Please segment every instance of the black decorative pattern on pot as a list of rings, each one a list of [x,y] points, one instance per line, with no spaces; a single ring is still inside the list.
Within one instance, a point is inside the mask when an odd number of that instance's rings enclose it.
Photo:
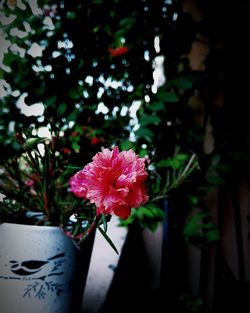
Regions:
[[[29,280],[30,282],[26,287],[24,291],[23,297],[34,297],[40,299],[45,299],[46,295],[50,292],[55,292],[58,297],[63,290],[63,284],[58,283],[53,280],[53,276],[58,276],[64,273],[61,269],[62,265],[65,261],[65,253],[60,253],[49,258],[45,260],[13,260],[9,261],[10,271],[16,276],[10,276],[8,277],[4,276],[0,276],[0,279],[21,280]]]

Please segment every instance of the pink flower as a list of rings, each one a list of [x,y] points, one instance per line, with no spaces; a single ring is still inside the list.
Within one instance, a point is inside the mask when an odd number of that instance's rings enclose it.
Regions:
[[[28,179],[25,181],[25,185],[29,187],[33,186],[35,184],[34,180],[30,179]]]
[[[91,144],[92,146],[103,142],[105,141],[101,138],[95,137],[94,136],[91,140],[90,144]]]
[[[104,149],[93,157],[93,161],[89,163],[81,170],[76,173],[70,180],[71,191],[78,197],[82,197],[87,199],[96,206],[96,214],[114,214],[124,219],[128,218],[131,212],[131,208],[137,208],[148,200],[146,185],[146,179],[148,175],[145,169],[145,159],[137,156],[133,150],[119,152],[118,147],[114,147],[112,150]]]
[[[122,47],[112,48],[108,48],[108,50],[110,54],[112,57],[116,57],[121,56],[127,53],[128,53],[129,49],[127,47],[123,46]]]
[[[65,154],[71,154],[71,150],[66,147],[62,147],[64,148],[61,148],[61,151]]]

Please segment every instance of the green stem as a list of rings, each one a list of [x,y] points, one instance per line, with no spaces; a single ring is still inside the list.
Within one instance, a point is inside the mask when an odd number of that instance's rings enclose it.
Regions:
[[[78,242],[78,246],[80,247],[85,239],[94,231],[95,231],[98,225],[101,218],[101,215],[97,215],[99,216],[96,216],[89,228],[84,232],[82,234],[80,241]]]

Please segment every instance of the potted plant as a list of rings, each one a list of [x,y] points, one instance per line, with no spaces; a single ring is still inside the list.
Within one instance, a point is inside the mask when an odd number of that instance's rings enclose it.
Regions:
[[[97,227],[115,250],[114,245],[107,235],[107,221],[112,213],[126,219],[130,214],[130,208],[138,206],[148,200],[145,183],[147,175],[143,158],[138,158],[133,151],[119,153],[118,148],[112,151],[105,149],[96,156],[87,166],[70,176],[72,169],[69,164],[65,165],[58,150],[57,142],[58,138],[54,137],[50,140],[44,138],[32,137],[25,139],[18,134],[18,141],[21,145],[19,158],[9,160],[2,169],[1,180],[1,190],[4,196],[1,205],[1,251],[1,282],[6,294],[5,300],[3,305],[5,310],[18,311],[20,307],[30,310],[37,304],[42,312],[52,312],[51,303],[55,312],[60,308],[61,312],[66,312],[79,310],[81,297],[76,298],[76,294],[82,294],[83,283],[86,278],[87,270],[83,273],[81,268],[84,263],[88,266],[90,255],[89,246],[86,254],[86,241],[94,232]],[[114,190],[112,179],[117,179],[120,175],[120,189]],[[13,293],[22,296],[14,302],[9,300]],[[128,178],[121,172],[126,172]],[[81,248],[76,250],[76,244]],[[128,166],[132,167],[128,173]]]
[[[6,95],[0,105],[1,129],[2,169],[0,181],[2,193],[5,197],[1,203],[1,221],[42,225],[41,229],[52,227],[60,228],[68,236],[83,248],[91,236],[87,235],[98,226],[107,240],[112,244],[106,233],[109,214],[97,215],[93,200],[88,193],[88,201],[81,197],[76,197],[69,189],[70,178],[100,150],[101,146],[110,147],[115,143],[122,150],[132,149],[147,161],[147,179],[148,201],[136,208],[132,208],[131,213],[121,224],[128,225],[138,221],[140,226],[155,230],[159,221],[164,220],[163,202],[197,167],[197,158],[192,145],[184,144],[193,125],[186,117],[190,116],[185,104],[193,85],[191,80],[182,77],[165,85],[155,93],[150,91],[153,74],[152,65],[158,56],[165,53],[164,38],[167,38],[170,18],[166,19],[165,11],[170,11],[174,22],[175,10],[168,10],[169,4],[162,4],[162,10],[156,3],[149,7],[146,2],[139,5],[135,2],[127,13],[127,1],[116,1],[109,6],[103,1],[89,1],[88,5],[65,2],[47,5],[47,1],[35,3],[28,1],[4,1],[3,6],[3,23],[5,37],[10,43],[3,59],[4,71],[3,76]],[[140,127],[134,132],[129,113],[131,107],[139,101],[141,103],[138,115]],[[31,109],[36,103],[42,103],[44,112],[35,116],[24,115],[25,108]],[[37,136],[39,130],[42,126],[51,128],[52,138],[42,138]],[[136,142],[127,141],[131,131],[135,133]],[[8,241],[17,242],[18,234],[12,231],[14,238]],[[156,44],[162,36],[161,51]],[[17,135],[18,142],[13,142],[13,132]],[[84,191],[79,192],[73,188],[81,196],[87,196]],[[104,107],[104,114],[100,114],[101,103]],[[47,256],[46,262],[57,255]],[[22,133],[25,128],[29,129],[29,133]],[[84,35],[76,30],[84,29]]]
[[[90,239],[93,244],[93,236],[96,228],[100,231],[111,246],[116,249],[107,233],[108,223],[113,213],[121,218],[121,225],[129,225],[137,218],[142,227],[149,228],[153,231],[157,228],[157,223],[163,219],[163,210],[156,204],[168,196],[171,189],[175,188],[189,176],[197,166],[195,154],[188,160],[186,156],[178,156],[174,165],[168,160],[170,166],[174,166],[176,170],[176,175],[167,181],[164,188],[156,188],[158,171],[165,163],[154,164],[146,157],[141,157],[132,149],[120,151],[116,145],[111,149],[103,147],[85,167],[81,168],[69,163],[65,149],[62,145],[63,137],[58,133],[49,138],[44,138],[33,136],[34,130],[23,134],[16,134],[17,152],[15,157],[5,161],[1,167],[0,186],[3,197],[1,204],[1,252],[1,283],[6,293],[5,310],[13,311],[22,307],[28,310],[39,304],[41,312],[51,312],[52,302],[55,312],[59,307],[61,312],[78,311],[80,305],[81,295],[77,300],[76,295],[82,293],[87,273],[91,250],[86,244]],[[9,300],[12,293],[22,296],[14,302]],[[84,273],[82,267],[85,261],[86,266]],[[40,305],[41,300],[44,305]]]
[[[107,233],[107,223],[113,213],[124,219],[130,215],[131,208],[139,206],[148,200],[146,185],[147,175],[144,158],[139,158],[132,150],[120,152],[117,147],[112,150],[103,149],[82,169],[68,163],[64,148],[60,144],[63,140],[59,135],[48,138],[32,137],[28,134],[16,134],[17,152],[15,157],[5,161],[1,166],[0,189],[3,198],[0,203],[1,222],[0,229],[1,236],[0,279],[1,289],[4,293],[3,302],[3,311],[17,312],[21,307],[29,312],[38,306],[40,312],[78,312],[80,308],[83,290],[87,274],[95,231],[97,227],[112,247],[116,249]]]
[[[61,149],[58,136],[48,139],[27,135],[27,137],[19,133],[16,137],[16,155],[1,164],[1,193],[3,198],[0,204],[1,225],[0,230],[2,239],[1,244],[1,260],[0,264],[1,272],[1,289],[4,295],[2,302],[4,312],[18,310],[22,308],[30,312],[37,306],[41,312],[49,312],[58,310],[62,312],[79,311],[90,259],[94,237],[94,232],[79,245],[78,233],[88,229],[94,216],[94,212],[87,206],[85,210],[86,216],[76,223],[72,219],[80,204],[68,190],[67,178],[70,173],[70,167],[66,168],[64,163],[66,159],[65,154]],[[74,236],[73,240],[65,235],[66,231]],[[16,297],[15,302],[12,297]]]

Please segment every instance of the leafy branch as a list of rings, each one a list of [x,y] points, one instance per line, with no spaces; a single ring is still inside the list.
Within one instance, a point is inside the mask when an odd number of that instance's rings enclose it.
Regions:
[[[157,165],[157,167],[167,167],[166,178],[166,182],[159,195],[158,195],[154,197],[149,201],[154,202],[156,202],[163,199],[167,198],[171,190],[175,189],[185,182],[186,180],[192,173],[195,169],[199,169],[199,165],[196,154],[192,154],[187,163],[186,165],[186,155],[177,155],[176,157],[167,159],[165,160],[161,160]],[[173,172],[172,177],[171,176],[171,172],[172,174]]]

